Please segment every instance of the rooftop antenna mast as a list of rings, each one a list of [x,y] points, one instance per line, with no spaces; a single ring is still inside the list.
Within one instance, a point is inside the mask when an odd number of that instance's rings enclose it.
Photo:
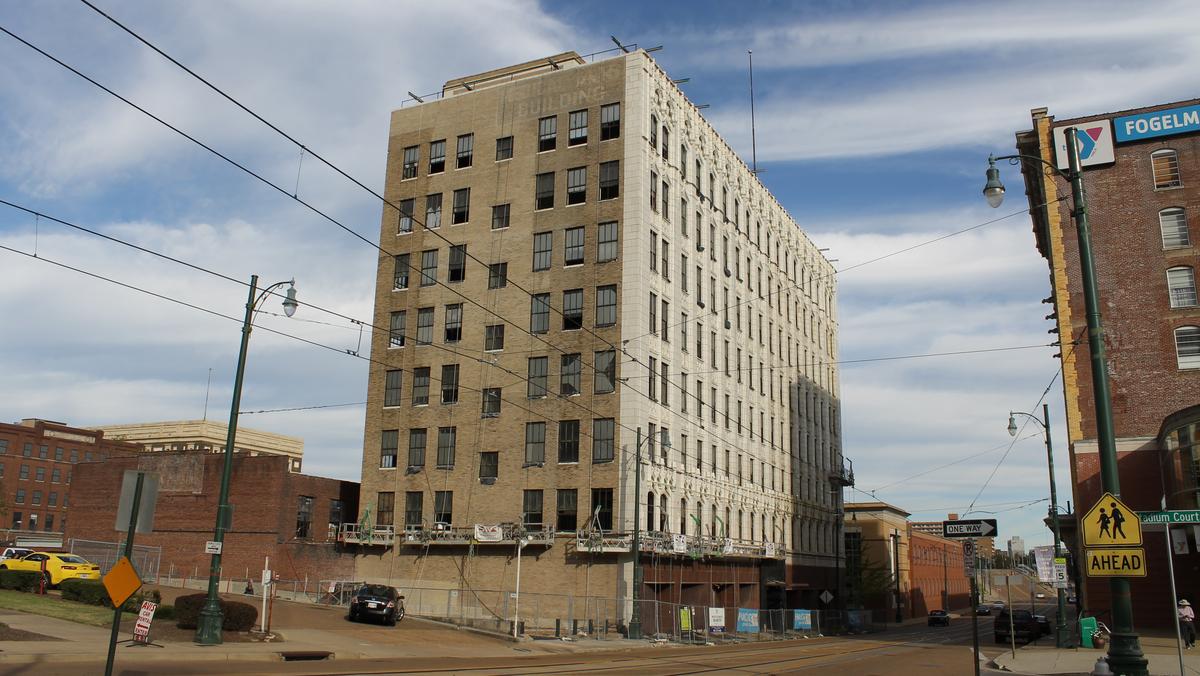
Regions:
[[[752,173],[757,175],[758,171],[756,157],[756,138],[755,115],[753,79],[753,63],[752,50],[748,50],[749,64],[750,100],[751,110],[752,151]]]

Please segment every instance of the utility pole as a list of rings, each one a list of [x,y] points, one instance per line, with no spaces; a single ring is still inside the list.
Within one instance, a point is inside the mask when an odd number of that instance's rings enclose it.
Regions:
[[[632,501],[634,509],[634,528],[632,540],[632,554],[633,568],[632,581],[633,587],[631,595],[633,610],[628,629],[628,639],[638,640],[642,639],[642,630],[640,614],[639,601],[643,578],[640,562],[640,508],[639,503],[641,488],[641,462],[642,430],[640,426],[636,429],[635,470],[634,496]]]

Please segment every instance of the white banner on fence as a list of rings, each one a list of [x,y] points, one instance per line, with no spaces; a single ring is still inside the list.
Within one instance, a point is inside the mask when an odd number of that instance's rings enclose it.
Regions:
[[[776,555],[776,544],[771,542],[765,543],[764,551],[767,558],[774,558]]]
[[[720,633],[725,631],[725,609],[722,607],[710,607],[708,610],[708,623],[710,632]]]
[[[722,554],[729,555],[733,554],[733,540],[730,538],[725,538],[722,549]]]
[[[482,542],[500,542],[503,538],[503,533],[501,525],[495,525],[475,524],[475,540]]]
[[[673,553],[684,554],[687,552],[687,539],[686,535],[680,534],[672,534],[672,549]]]

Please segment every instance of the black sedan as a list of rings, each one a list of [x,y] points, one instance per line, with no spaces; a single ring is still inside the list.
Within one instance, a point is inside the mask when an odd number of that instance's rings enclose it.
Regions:
[[[349,611],[348,620],[353,621],[368,617],[380,620],[390,626],[395,626],[398,621],[403,619],[405,613],[404,602],[404,596],[399,595],[395,588],[382,585],[368,584],[359,589],[352,598]]]
[[[928,621],[928,626],[949,626],[950,622],[950,618],[946,610],[933,610],[929,612]]]
[[[991,606],[987,604],[979,604],[976,609],[976,615],[991,615]]]

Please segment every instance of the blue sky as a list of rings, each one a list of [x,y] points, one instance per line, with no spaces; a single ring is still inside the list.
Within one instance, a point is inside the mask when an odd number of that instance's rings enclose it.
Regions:
[[[843,360],[1046,344],[1047,268],[1036,252],[1016,172],[1004,167],[1012,199],[996,212],[979,198],[987,154],[1012,151],[1014,132],[1029,127],[1029,109],[1045,105],[1060,118],[1194,97],[1200,7],[1192,3],[885,2],[615,3],[604,6],[525,2],[157,2],[100,0],[103,8],[371,187],[382,185],[389,113],[411,92],[435,92],[446,79],[572,49],[584,54],[611,48],[610,35],[643,46],[665,46],[654,55],[689,95],[748,162],[750,157],[747,49],[754,52],[758,158],[764,182],[840,268],[857,264],[1009,213],[1011,218],[839,275],[840,348]],[[295,277],[303,300],[356,317],[370,317],[376,252],[301,207],[169,132],[5,35],[0,39],[0,197],[244,279],[257,272],[267,283]],[[91,280],[21,255],[0,251],[0,420],[41,417],[82,425],[201,417],[210,367],[209,418],[226,419],[238,338],[236,324]],[[845,364],[842,369],[844,452],[855,464],[859,488],[931,520],[976,503],[977,517],[998,511],[1003,535],[1021,535],[1032,545],[1050,541],[1039,521],[1047,492],[1044,448],[1030,426],[1008,453],[1007,411],[1033,409],[1056,373],[1053,347],[971,355]],[[372,240],[378,235],[379,203],[309,158],[299,166],[299,151],[78,2],[0,3],[0,24],[291,190],[310,202]],[[0,243],[239,317],[245,290],[0,206]],[[255,410],[364,401],[366,362],[258,331],[254,336],[242,409]],[[305,437],[307,472],[357,479],[364,411],[351,407],[243,416],[244,425]],[[259,323],[344,349],[357,350],[360,330],[343,320],[303,310],[296,321],[266,314]],[[1056,430],[1062,430],[1062,394],[1057,380],[1047,396]],[[1065,438],[1058,433],[1060,495],[1069,496]],[[976,457],[904,482],[900,480],[971,456]]]

